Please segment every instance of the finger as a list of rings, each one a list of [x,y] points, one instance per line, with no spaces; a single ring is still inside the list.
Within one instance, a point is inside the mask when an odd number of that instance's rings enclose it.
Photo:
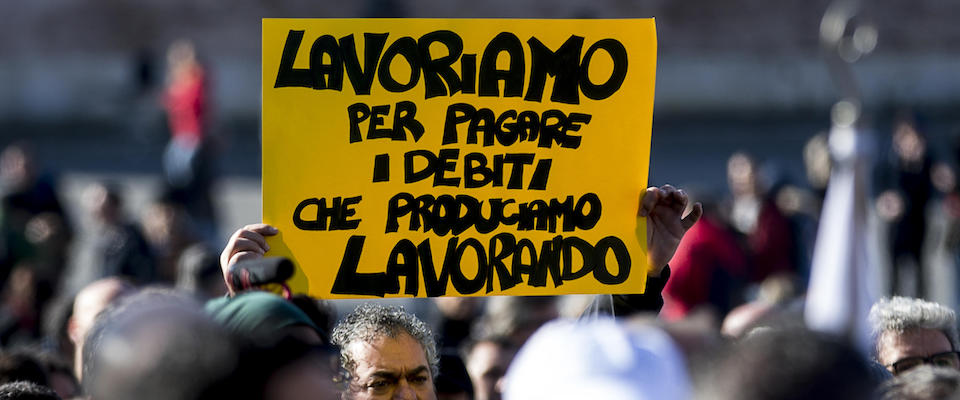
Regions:
[[[685,209],[688,201],[688,197],[685,191],[671,187],[672,190],[669,191],[667,196],[664,197],[664,204],[674,211],[680,213]]]
[[[221,268],[225,271],[229,265],[232,265],[230,261],[237,250],[236,245],[239,239],[243,239],[252,240],[260,244],[266,252],[269,248],[263,236],[271,236],[277,234],[278,230],[269,224],[258,224],[247,225],[236,231],[231,236],[227,244],[221,253],[220,258]]]
[[[655,206],[659,200],[661,196],[661,189],[656,187],[649,187],[645,191],[641,200],[640,208],[638,211],[638,215],[642,217],[648,216],[650,212]]]
[[[660,187],[660,188],[662,192],[662,196],[660,196],[664,199],[670,199],[676,194],[677,190],[675,187],[669,184],[666,184]]]
[[[242,240],[246,240],[254,242],[262,248],[264,252],[269,251],[269,247],[264,236],[254,231],[246,230],[240,230],[236,238],[236,241]]]
[[[696,202],[692,208],[691,212],[681,220],[684,231],[688,230],[699,220],[703,213],[702,203]]]
[[[256,252],[260,254],[264,254],[267,250],[267,249],[263,247],[263,243],[248,239],[244,238],[239,238],[234,242],[231,253],[235,253],[239,252],[244,251]]]
[[[266,236],[272,236],[278,233],[278,229],[268,224],[258,223],[256,224],[250,224],[245,226],[238,231],[249,231],[257,233]]]
[[[228,265],[233,265],[241,261],[262,258],[262,254],[254,252],[247,251],[243,251],[235,254],[230,258],[230,264]]]

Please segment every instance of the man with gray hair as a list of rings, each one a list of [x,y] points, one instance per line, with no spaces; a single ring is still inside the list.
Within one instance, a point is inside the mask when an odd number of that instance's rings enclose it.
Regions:
[[[893,297],[878,301],[870,310],[869,319],[872,326],[875,340],[876,360],[893,374],[897,375],[912,368],[925,364],[960,369],[960,358],[957,351],[958,333],[955,311],[945,306],[920,299],[903,297]]]
[[[396,399],[437,400],[434,382],[438,369],[438,355],[434,335],[423,321],[399,308],[367,303],[360,306],[337,325],[332,332],[332,342],[340,348],[343,367],[351,374],[351,382],[343,397],[351,400]]]

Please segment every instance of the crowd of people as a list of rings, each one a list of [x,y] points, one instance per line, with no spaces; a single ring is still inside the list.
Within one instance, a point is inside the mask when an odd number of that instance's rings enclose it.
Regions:
[[[65,251],[44,253],[45,247],[29,237],[38,214],[60,223],[43,237],[72,237],[71,224],[56,204],[30,217],[25,210],[3,215],[24,214],[21,232],[4,220],[8,238],[22,235],[23,249],[8,255],[11,265],[3,298],[9,333],[0,338],[0,399],[186,399],[229,398],[286,399],[562,399],[567,398],[656,399],[923,399],[960,398],[960,364],[956,315],[950,307],[914,297],[897,296],[879,301],[870,312],[875,347],[866,355],[845,338],[808,330],[800,317],[802,302],[738,303],[729,293],[716,303],[712,285],[732,283],[738,276],[720,261],[740,262],[741,273],[771,276],[796,268],[786,264],[761,273],[750,268],[752,255],[725,253],[720,244],[744,251],[737,239],[712,243],[722,256],[716,263],[684,266],[692,257],[684,254],[712,231],[728,229],[711,204],[692,203],[685,191],[669,186],[648,188],[640,202],[638,215],[648,218],[648,286],[644,294],[579,297],[510,297],[429,299],[431,312],[418,315],[395,306],[367,301],[346,315],[337,315],[332,301],[232,286],[231,269],[235,264],[263,258],[267,250],[266,237],[279,233],[271,225],[251,224],[233,234],[218,257],[209,250],[196,250],[202,241],[180,243],[177,254],[156,252],[154,241],[120,213],[122,201],[115,188],[97,183],[84,193],[89,212],[103,226],[95,252],[102,254],[99,271],[89,271],[76,294],[60,300],[63,281],[78,275],[40,262]],[[707,288],[688,289],[702,301],[674,316],[672,284],[686,282],[682,274],[711,273]],[[754,168],[748,158],[730,161],[739,168]],[[33,198],[53,189],[36,189]],[[771,290],[766,282],[757,297]],[[170,202],[171,214],[180,205]],[[724,304],[730,312],[716,312]]]
[[[846,338],[805,328],[802,312],[818,218],[830,172],[830,156],[825,135],[814,136],[803,149],[808,181],[805,185],[771,177],[760,159],[741,151],[730,156],[727,165],[729,196],[722,200],[703,192],[687,193],[670,185],[648,188],[639,203],[639,216],[648,218],[647,290],[642,294],[552,297],[448,297],[425,300],[415,313],[377,301],[365,302],[349,313],[339,316],[333,301],[233,286],[229,270],[238,263],[259,259],[267,252],[266,237],[279,233],[274,227],[253,223],[235,232],[222,250],[210,246],[217,227],[210,192],[216,140],[207,132],[206,75],[190,43],[176,43],[169,52],[170,78],[162,103],[168,114],[171,138],[164,156],[165,188],[136,221],[127,215],[122,189],[108,182],[92,183],[82,194],[84,217],[95,225],[90,232],[79,230],[61,204],[55,180],[42,171],[27,142],[11,143],[0,154],[0,399],[435,399],[439,400],[616,399],[960,399],[960,339],[953,305],[933,303],[924,281],[930,204],[942,204],[949,223],[943,240],[949,248],[960,244],[960,191],[952,167],[930,157],[922,121],[906,115],[895,120],[890,157],[877,164],[875,212],[889,227],[887,246],[891,263],[888,292],[870,311],[873,347],[865,351]]]

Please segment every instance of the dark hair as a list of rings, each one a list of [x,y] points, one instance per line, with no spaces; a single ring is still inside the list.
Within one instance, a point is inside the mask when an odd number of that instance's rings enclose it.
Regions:
[[[467,393],[471,399],[474,395],[474,388],[464,362],[459,355],[452,353],[441,353],[439,363],[439,372],[436,378],[435,384],[438,394],[443,393],[453,394],[462,393]]]
[[[290,300],[294,305],[306,314],[319,330],[318,332],[325,344],[331,341],[329,332],[332,332],[336,318],[336,310],[328,303],[320,299],[316,299],[306,295],[299,294],[293,296]]]
[[[740,400],[845,399],[869,398],[873,391],[875,384],[866,360],[848,344],[833,337],[801,329],[764,328],[732,346],[729,353],[715,366],[702,389],[701,398]]]
[[[48,384],[48,376],[40,362],[25,350],[16,350],[14,351],[6,351],[0,352],[0,384],[4,384],[19,381],[25,381],[43,385]]]
[[[148,289],[125,298],[108,308],[98,316],[87,337],[83,350],[83,386],[87,393],[98,400],[125,399],[168,399],[235,398],[227,393],[229,376],[236,366],[236,345],[232,337],[204,313],[199,303],[190,295],[172,290]]]
[[[17,381],[0,385],[0,400],[62,400],[51,388],[31,382],[25,381]]]
[[[278,373],[289,367],[304,361],[314,363],[318,362],[330,368],[332,383],[342,389],[349,379],[348,374],[340,368],[339,355],[338,349],[329,344],[317,345],[309,343],[293,335],[288,335],[274,342],[245,342],[239,352],[240,356],[238,368],[231,374],[230,378],[234,387],[244,389],[236,391],[251,398],[265,398],[265,392],[271,379]],[[211,393],[219,398],[223,397],[223,393]]]
[[[508,337],[504,336],[490,334],[488,335],[480,335],[476,337],[472,337],[462,344],[459,351],[459,355],[464,361],[469,362],[472,352],[477,345],[483,343],[491,343],[502,349],[514,351],[517,349],[516,346]]]

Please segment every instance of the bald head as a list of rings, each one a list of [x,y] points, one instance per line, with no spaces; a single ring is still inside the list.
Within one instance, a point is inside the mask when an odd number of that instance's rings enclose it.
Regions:
[[[76,375],[80,379],[82,369],[80,357],[85,336],[98,314],[118,299],[135,291],[134,286],[128,282],[118,278],[112,277],[96,281],[86,286],[78,292],[74,301],[73,312],[68,325],[68,331],[70,339],[75,345],[75,354],[74,367]]]

